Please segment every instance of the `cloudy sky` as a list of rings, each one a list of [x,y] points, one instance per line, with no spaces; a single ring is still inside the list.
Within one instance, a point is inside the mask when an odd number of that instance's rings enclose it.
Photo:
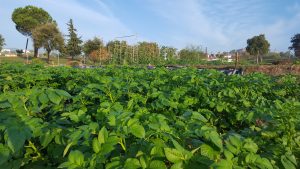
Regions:
[[[126,39],[132,43],[140,41],[153,41],[157,42],[161,45],[173,46],[178,48],[182,48],[188,45],[198,45],[204,47],[208,47],[209,52],[227,51],[242,48],[246,46],[246,40],[254,35],[265,34],[271,45],[271,50],[282,51],[287,51],[290,44],[290,38],[295,34],[300,32],[300,0],[0,0],[0,33],[6,40],[6,48],[24,48],[26,40],[26,38],[15,30],[15,26],[11,19],[11,14],[15,8],[30,5],[38,6],[46,10],[57,22],[62,32],[67,35],[67,28],[66,24],[70,18],[72,18],[80,36],[85,40],[92,38],[96,36],[101,38],[106,42],[120,36],[131,35],[137,36]]]

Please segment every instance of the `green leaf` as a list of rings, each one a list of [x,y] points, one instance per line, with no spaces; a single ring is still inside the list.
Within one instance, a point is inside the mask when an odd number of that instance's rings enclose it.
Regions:
[[[8,147],[13,151],[11,152],[15,152],[14,153],[20,150],[24,145],[26,138],[23,131],[21,129],[14,127],[10,128],[8,128],[6,132],[7,142]]]
[[[233,145],[238,148],[240,148],[242,145],[241,137],[238,135],[232,135],[230,136],[229,137],[229,142]]]
[[[99,153],[101,149],[101,145],[99,141],[95,138],[94,137],[92,144],[93,149],[95,153]]]
[[[50,142],[54,139],[55,135],[56,134],[52,133],[51,132],[49,129],[46,133],[41,136],[40,135],[40,140],[41,144],[43,147],[43,148],[47,147]]]
[[[201,147],[201,155],[205,156],[206,157],[207,157],[212,160],[221,153],[215,150],[210,146],[206,144],[202,144]]]
[[[111,126],[116,126],[116,117],[113,115],[111,115],[107,117],[108,119],[108,124]]]
[[[286,168],[284,169],[296,169],[297,162],[296,161],[295,157],[289,154],[290,155],[285,155],[281,156],[281,161],[282,165]],[[290,157],[287,157],[288,156]]]
[[[60,96],[62,96],[66,98],[71,98],[72,96],[67,92],[63,90],[55,90],[56,93]]]
[[[197,112],[193,112],[192,115],[192,119],[196,119],[204,123],[206,123],[208,121],[204,116]]]
[[[182,162],[178,162],[180,163],[173,164],[170,169],[184,169],[183,164]]]
[[[232,169],[233,165],[231,161],[225,160],[224,159],[220,160],[220,161],[213,164],[210,166],[214,169]]]
[[[145,156],[141,156],[139,160],[142,168],[146,168],[147,167],[147,163],[144,157]]]
[[[121,163],[119,160],[117,161],[113,161],[110,163],[106,164],[105,169],[121,169],[122,168]]]
[[[115,149],[114,145],[116,144],[113,143],[104,143],[102,146],[101,154],[102,153],[103,154],[107,154],[114,150]]]
[[[260,166],[264,166],[260,168],[273,169],[273,167],[269,160],[265,158],[262,158],[258,157],[255,162],[256,163]],[[289,169],[291,169],[290,167]]]
[[[145,136],[145,131],[144,127],[138,124],[135,124],[131,126],[130,129],[131,133],[135,136],[139,138],[144,138]]]
[[[10,152],[9,148],[5,146],[2,144],[0,144],[0,166],[6,162],[7,162],[8,159],[9,161],[10,156]]]
[[[246,142],[243,147],[245,149],[250,152],[255,153],[258,151],[258,147],[256,143],[255,143],[250,139],[245,140]]]
[[[165,153],[166,157],[169,161],[173,163],[177,163],[183,161],[183,156],[180,151],[179,151],[175,149],[168,148],[164,148]]]
[[[259,155],[253,154],[254,153],[250,153],[246,155],[245,159],[246,163],[255,163],[255,162],[257,159],[258,157],[259,159]]]
[[[47,91],[47,95],[50,101],[53,102],[53,103],[58,105],[61,101],[62,99],[56,92],[52,91]]]
[[[175,148],[183,154],[188,150],[186,150],[176,141],[177,140],[172,139],[172,142]]]
[[[38,97],[39,101],[43,104],[47,104],[49,101],[48,97],[45,93],[41,93]]]
[[[81,151],[75,150],[76,151],[71,151],[68,157],[69,162],[75,164],[79,166],[83,166],[84,162],[84,156]]]
[[[101,144],[105,143],[108,137],[108,132],[106,128],[104,126],[99,132],[98,136],[98,140]]]
[[[217,105],[217,110],[218,112],[222,112],[224,110],[224,106],[220,104]]]
[[[72,142],[68,144],[64,150],[63,155],[64,158],[65,156],[72,145],[73,143]]]
[[[227,160],[230,160],[234,158],[234,156],[230,151],[226,150],[224,150],[224,154]]]
[[[209,133],[209,137],[212,142],[219,148],[222,150],[223,150],[223,146],[221,137],[219,135],[216,131],[212,131]]]
[[[286,153],[285,155],[293,164],[297,166],[297,161],[295,157],[292,153]]]
[[[243,100],[243,105],[248,108],[249,107],[251,106],[251,102],[247,101],[248,100]]]
[[[164,162],[163,161],[153,160],[155,161],[151,161],[149,168],[150,169],[167,169],[167,168]]]
[[[127,169],[137,169],[141,167],[139,160],[134,158],[128,158],[125,163],[124,168]]]

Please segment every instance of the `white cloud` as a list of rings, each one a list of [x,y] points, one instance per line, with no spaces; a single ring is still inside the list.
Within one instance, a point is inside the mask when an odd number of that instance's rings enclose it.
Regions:
[[[41,7],[48,11],[57,22],[63,33],[67,34],[67,21],[72,18],[80,36],[85,40],[97,35],[107,41],[120,36],[139,33],[140,35],[138,40],[149,40],[156,41],[163,45],[172,45],[179,48],[192,44],[206,46],[214,52],[245,47],[247,39],[255,35],[264,33],[271,43],[272,49],[283,50],[287,50],[291,36],[299,31],[300,23],[300,5],[297,3],[283,6],[280,12],[287,14],[291,17],[275,15],[266,10],[274,3],[278,5],[279,0],[270,1],[252,0],[243,1],[239,0],[146,0],[141,3],[136,3],[153,12],[149,18],[160,17],[151,22],[157,23],[155,28],[148,26],[146,20],[136,20],[139,24],[147,26],[142,26],[142,31],[132,25],[125,25],[135,21],[128,22],[131,18],[123,18],[126,20],[121,20],[117,17],[118,11],[113,11],[111,4],[118,5],[117,1],[91,0],[88,2],[77,0],[61,0],[25,1],[13,0],[0,6],[0,24],[5,26],[0,27],[0,33],[9,37],[7,43],[9,47],[18,47],[25,46],[20,41],[26,38],[15,30],[14,25],[11,21],[10,16],[14,8],[30,4]],[[142,17],[147,14],[141,13],[135,13]],[[128,11],[133,14],[135,11]]]
[[[129,28],[114,16],[112,11],[102,2],[97,0],[93,0],[94,5],[98,10],[93,10],[88,6],[81,4],[83,2],[71,0],[56,1],[50,0],[45,0],[41,1],[12,1],[4,6],[0,7],[0,11],[2,11],[5,18],[0,18],[0,23],[7,23],[5,28],[0,28],[1,32],[4,29],[8,30],[8,32],[4,32],[3,34],[9,37],[7,41],[7,47],[14,47],[21,48],[24,46],[23,43],[16,42],[12,40],[13,36],[17,38],[23,38],[15,29],[14,25],[10,19],[10,16],[14,8],[18,7],[22,7],[28,5],[32,5],[36,6],[41,7],[47,11],[57,22],[61,30],[65,34],[67,34],[67,27],[66,23],[72,18],[74,22],[75,27],[78,31],[78,34],[85,40],[97,36],[102,38],[106,41],[110,40],[117,36],[131,34],[132,32]],[[7,25],[8,22],[11,25]]]
[[[286,50],[289,42],[291,32],[295,31],[295,28],[300,27],[299,18],[297,14],[290,18],[272,18],[273,16],[267,11],[266,7],[278,2],[255,0],[242,1],[238,0],[184,0],[149,0],[151,5],[150,8],[167,21],[172,22],[177,29],[177,34],[172,37],[176,40],[173,45],[186,45],[190,42],[191,43],[206,45],[215,52],[217,51],[228,50],[245,47],[247,38],[263,33],[267,36],[271,42],[273,49]],[[299,13],[299,5],[298,2],[290,9]]]

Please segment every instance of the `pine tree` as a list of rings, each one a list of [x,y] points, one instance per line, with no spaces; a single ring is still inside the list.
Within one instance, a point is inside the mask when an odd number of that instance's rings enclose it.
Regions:
[[[74,27],[72,19],[69,19],[71,20],[67,23],[68,27],[69,34],[68,36],[69,38],[67,42],[67,52],[71,57],[72,55],[72,59],[73,61],[74,57],[80,55],[82,50],[81,47],[81,45],[82,41],[80,37],[79,38],[76,32],[77,31]]]

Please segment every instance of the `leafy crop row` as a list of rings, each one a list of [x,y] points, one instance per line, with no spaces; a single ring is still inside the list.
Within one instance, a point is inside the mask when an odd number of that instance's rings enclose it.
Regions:
[[[272,77],[260,74],[254,74],[243,76],[228,76],[216,71],[199,71],[195,69],[184,69],[171,71],[164,69],[147,70],[142,68],[110,67],[103,69],[91,69],[83,70],[68,68],[46,68],[39,66],[0,65],[0,168],[67,168],[72,169],[79,168],[136,169],[141,168],[145,169],[216,168],[223,169],[238,168],[284,168],[288,169],[299,168],[300,148],[300,87],[299,78],[288,75],[281,77]]]

